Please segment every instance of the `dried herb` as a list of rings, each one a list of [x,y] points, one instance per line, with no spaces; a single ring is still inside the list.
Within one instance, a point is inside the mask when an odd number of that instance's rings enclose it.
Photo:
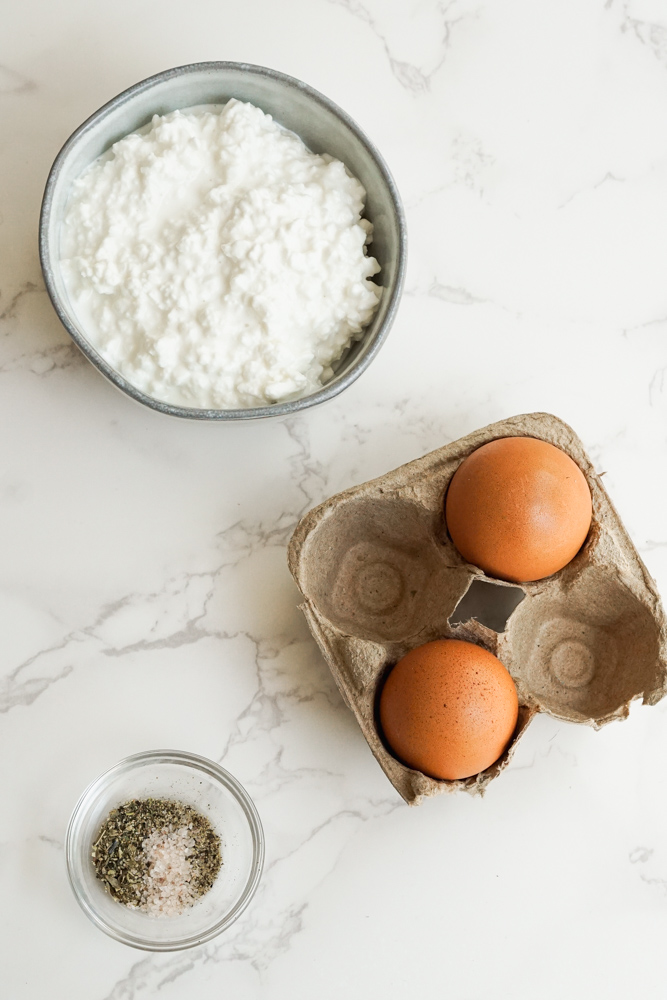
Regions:
[[[131,800],[112,810],[103,824],[93,845],[91,853],[97,876],[116,900],[132,908],[150,909],[152,884],[157,881],[145,844],[155,833],[168,835],[187,832],[187,878],[188,902],[193,902],[211,888],[221,868],[220,839],[206,818],[190,806],[177,801],[150,798]]]

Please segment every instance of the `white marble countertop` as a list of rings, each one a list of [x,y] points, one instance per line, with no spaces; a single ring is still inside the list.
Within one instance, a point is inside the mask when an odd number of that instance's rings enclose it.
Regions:
[[[510,766],[482,798],[442,796],[412,810],[403,804],[374,760],[308,632],[285,560],[286,543],[299,516],[319,501],[498,418],[535,409],[556,412],[581,435],[658,587],[667,590],[667,7],[659,0],[272,0],[207,0],[25,1],[3,0],[0,45],[0,512],[2,597],[0,843],[2,995],[7,1000],[313,1000],[445,997],[457,1000],[667,997],[664,943],[667,926],[667,704],[634,707],[628,720],[597,731],[541,717],[531,726]],[[237,426],[189,424],[148,412],[111,388],[71,345],[44,292],[35,245],[39,205],[48,170],[62,142],[85,117],[125,87],[166,67],[207,59],[245,60],[274,67],[305,80],[345,108],[374,139],[392,169],[406,206],[411,247],[406,290],[393,332],[371,369],[336,401],[295,418]],[[267,835],[267,867],[256,901],[227,934],[191,952],[152,957],[116,943],[95,929],[75,903],[66,879],[62,840],[71,808],[89,780],[127,754],[161,745],[188,749],[220,761],[244,783],[257,803]]]

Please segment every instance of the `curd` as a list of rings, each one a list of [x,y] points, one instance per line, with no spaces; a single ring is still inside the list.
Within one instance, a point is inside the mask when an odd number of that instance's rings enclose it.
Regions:
[[[64,217],[61,244],[65,285],[87,338],[112,367],[149,396],[169,403],[200,408],[257,407],[314,393],[332,374],[332,365],[370,321],[381,297],[381,288],[369,279],[381,269],[365,249],[372,237],[372,225],[362,217],[366,191],[339,160],[310,152],[300,139],[251,104],[230,100],[226,105],[208,110],[192,109],[154,117],[148,128],[122,138],[75,181]]]

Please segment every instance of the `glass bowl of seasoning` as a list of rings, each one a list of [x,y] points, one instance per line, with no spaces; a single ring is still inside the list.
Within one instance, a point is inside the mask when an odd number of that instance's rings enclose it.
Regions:
[[[151,951],[171,951],[192,947],[208,941],[231,925],[248,905],[259,884],[264,858],[264,835],[256,808],[242,785],[222,767],[206,758],[182,751],[158,750],[129,756],[96,779],[86,790],[73,811],[66,835],[66,857],[68,874],[76,899],[94,924],[115,939],[133,947]]]

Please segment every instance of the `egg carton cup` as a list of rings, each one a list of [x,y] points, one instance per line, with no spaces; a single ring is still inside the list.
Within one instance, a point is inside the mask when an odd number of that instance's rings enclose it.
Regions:
[[[598,727],[626,716],[634,698],[655,705],[667,689],[667,623],[657,588],[630,539],[576,433],[553,414],[537,413],[513,417],[490,425],[369,482],[335,495],[305,515],[295,529],[288,551],[289,567],[304,598],[301,608],[346,703],[350,706],[372,751],[392,784],[408,803],[417,804],[426,796],[461,790],[479,794],[504,769],[532,718],[540,711],[565,721]],[[592,524],[584,546],[567,566],[547,579],[518,585],[491,578],[460,556],[447,533],[443,506],[448,484],[463,459],[488,441],[511,436],[537,437],[564,450],[584,472],[592,494]],[[509,745],[499,760],[480,774],[463,780],[439,781],[407,766],[395,758],[384,743],[377,715],[378,696],[387,671],[410,649],[437,638],[456,638],[474,642],[496,655],[514,677],[519,699],[519,720]]]

